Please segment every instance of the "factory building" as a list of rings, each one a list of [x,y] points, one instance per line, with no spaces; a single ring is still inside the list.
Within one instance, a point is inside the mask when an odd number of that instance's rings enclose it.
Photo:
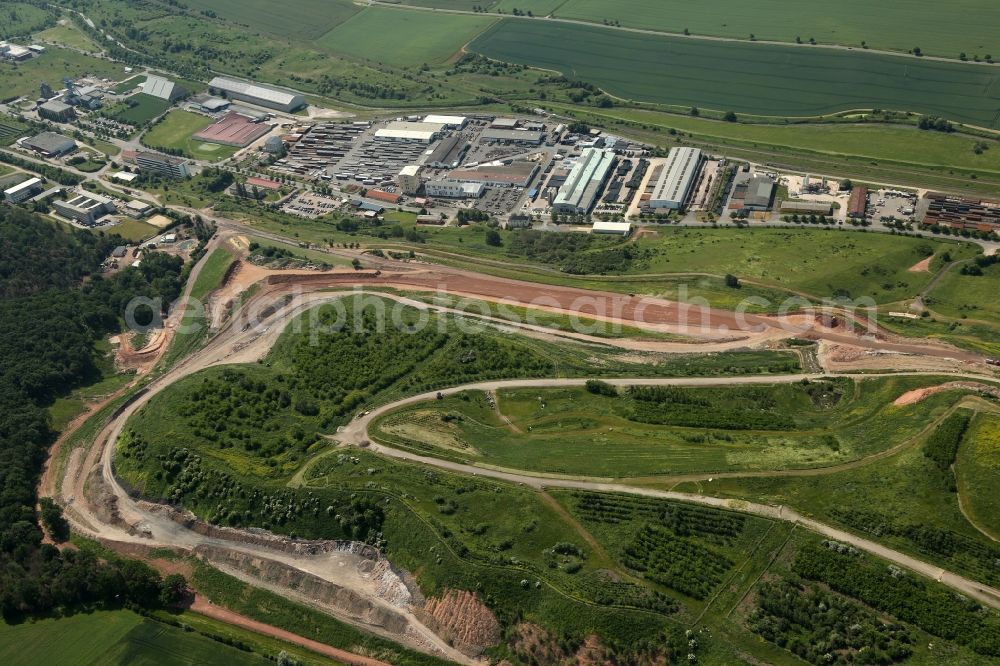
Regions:
[[[91,192],[79,192],[67,201],[55,201],[51,204],[55,210],[63,216],[89,226],[95,225],[98,219],[106,214],[116,212],[116,208],[111,199]]]
[[[527,187],[539,168],[538,164],[532,162],[520,161],[508,165],[500,164],[489,164],[480,166],[474,169],[461,169],[450,172],[447,179],[464,183],[480,183],[489,188]]]
[[[76,118],[76,113],[73,107],[57,100],[51,100],[39,105],[37,110],[40,117],[51,121],[64,123],[69,122]]]
[[[292,112],[307,105],[303,95],[276,87],[219,76],[216,76],[209,83],[209,88],[212,94],[223,95],[232,100],[244,101],[264,107],[286,112]]]
[[[446,127],[442,124],[435,123],[400,121],[389,122],[386,127],[376,130],[375,138],[379,140],[407,142],[430,143],[439,137]]]
[[[858,219],[863,219],[867,216],[868,194],[868,189],[863,186],[857,186],[852,190],[848,205],[848,217]]]
[[[422,121],[426,123],[439,124],[452,129],[462,129],[467,125],[468,120],[465,116],[439,115],[432,114],[427,116]]]
[[[794,200],[787,200],[782,202],[779,210],[781,213],[796,214],[805,214],[830,215],[832,211],[832,204],[828,202],[816,201]]]
[[[625,222],[595,221],[592,226],[592,233],[597,234],[606,234],[627,236],[631,230],[631,223]]]
[[[694,186],[702,161],[702,152],[698,149],[687,147],[671,148],[666,162],[654,186],[651,198],[648,205],[652,208],[679,209],[683,207],[688,199]]]
[[[443,198],[478,198],[483,195],[485,188],[484,183],[459,182],[452,180],[436,180],[425,183],[425,191],[427,196]]]
[[[421,184],[421,180],[419,177],[420,165],[407,165],[402,168],[397,176],[396,181],[398,187],[404,194],[413,195],[419,191]]]
[[[199,110],[203,112],[212,114],[221,112],[230,107],[231,101],[222,98],[203,94],[191,98],[190,103],[195,110]]]
[[[486,129],[482,133],[480,138],[482,142],[504,144],[541,145],[543,136],[542,132],[525,130],[509,129]]]
[[[470,144],[457,136],[452,136],[444,139],[430,152],[424,164],[429,167],[454,169],[459,166],[470,148]]]
[[[552,206],[553,210],[566,213],[585,214],[591,210],[614,165],[615,155],[612,151],[593,148],[589,148],[584,150],[572,168],[565,182],[560,188]]]
[[[742,169],[734,180],[733,192],[729,208],[746,213],[757,211],[766,211],[770,209],[775,185],[774,180],[764,175],[759,175],[750,176],[748,171]]]
[[[141,85],[141,92],[151,96],[172,102],[185,96],[186,92],[183,88],[167,78],[155,75],[148,75],[147,79]]]
[[[21,145],[25,148],[32,150],[46,157],[54,157],[63,155],[71,152],[76,149],[77,145],[73,139],[53,132],[41,132],[39,134],[21,141]]]
[[[41,190],[42,180],[37,177],[32,177],[3,191],[3,196],[4,200],[10,203],[20,203],[28,199]]]

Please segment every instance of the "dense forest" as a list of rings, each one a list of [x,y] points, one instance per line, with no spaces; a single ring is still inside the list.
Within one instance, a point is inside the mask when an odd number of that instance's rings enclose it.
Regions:
[[[154,253],[146,256],[140,268],[128,268],[107,279],[95,271],[113,246],[124,242],[116,236],[99,236],[83,232],[69,232],[28,212],[11,208],[0,208],[0,610],[7,619],[81,606],[159,603],[160,576],[143,565],[65,551],[43,544],[36,507],[36,483],[46,452],[56,435],[50,427],[46,408],[55,398],[100,377],[94,343],[120,328],[125,304],[135,296],[159,297],[165,305],[177,297],[182,284],[180,259]],[[45,523],[58,524],[57,509],[45,503]]]

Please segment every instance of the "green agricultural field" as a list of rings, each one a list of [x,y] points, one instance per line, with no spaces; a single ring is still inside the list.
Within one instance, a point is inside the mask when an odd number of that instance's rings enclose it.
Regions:
[[[915,436],[955,401],[953,397],[915,407],[893,407],[888,404],[910,387],[935,382],[922,379],[874,379],[860,384],[856,393],[850,382],[700,389],[652,389],[652,397],[626,390],[613,397],[593,394],[582,388],[510,389],[497,392],[493,408],[482,392],[470,392],[404,408],[380,418],[372,429],[372,436],[393,446],[481,465],[576,476],[615,477],[662,476],[733,471],[824,467],[848,462],[897,445]]]
[[[281,3],[280,11],[275,11],[275,4],[269,0],[193,0],[186,5],[200,11],[211,11],[220,18],[234,24],[247,26],[252,30],[277,36],[298,39],[316,39],[358,12],[359,8],[348,0],[288,0]]]
[[[997,488],[1000,483],[1000,419],[995,415],[980,414],[973,422],[960,447],[955,465],[955,472],[957,479],[957,487],[969,518],[995,539],[1000,539],[1000,497],[997,492]]]
[[[628,27],[680,33],[686,28],[695,35],[712,35],[748,39],[752,33],[757,39],[792,42],[798,37],[806,43],[811,37],[821,43],[860,47],[864,41],[872,48],[907,51],[919,46],[925,53],[955,58],[964,51],[969,57],[1000,53],[1000,39],[990,27],[1000,21],[1000,7],[988,0],[962,0],[943,17],[940,5],[932,0],[910,0],[889,4],[868,2],[864,0],[847,0],[838,3],[836,12],[820,4],[791,8],[781,0],[762,0],[752,3],[729,0],[695,3],[673,0],[569,0],[559,6],[556,15],[561,18],[581,19],[600,23],[607,19]],[[521,2],[528,8],[531,2]]]
[[[218,162],[236,153],[240,148],[204,142],[194,139],[193,135],[202,130],[212,123],[212,119],[192,112],[181,110],[174,110],[169,113],[158,123],[143,135],[142,140],[145,145],[155,148],[180,150],[187,157]]]
[[[468,48],[492,58],[549,69],[594,84],[619,98],[771,116],[813,116],[854,109],[880,108],[940,115],[965,123],[1000,128],[1000,70],[990,67],[848,51],[730,42],[718,42],[626,32],[599,27],[510,19],[499,22],[472,42]]]
[[[30,666],[47,666],[53,664],[76,664],[80,666],[140,665],[145,666],[181,666],[222,665],[235,663],[260,665],[272,663],[262,656],[245,652],[212,640],[204,636],[144,618],[129,611],[98,611],[60,619],[48,619],[17,625],[0,624],[0,659],[3,663]]]
[[[973,148],[982,140],[965,136],[918,130],[912,127],[872,124],[806,124],[784,125],[731,123],[662,112],[622,108],[606,110],[594,109],[587,113],[605,119],[606,123],[622,120],[690,134],[697,139],[744,143],[755,147],[759,144],[784,148],[794,151],[841,157],[863,157],[875,160],[918,165],[940,169],[963,168],[1000,174],[1000,150],[986,150],[977,155]],[[570,105],[550,105],[556,108],[572,110]]]
[[[99,50],[95,43],[69,20],[63,19],[59,24],[34,35],[36,39],[48,42],[52,42],[67,47],[87,52],[94,52]]]
[[[40,82],[44,81],[56,88],[60,88],[63,77],[77,78],[88,74],[113,80],[119,79],[124,71],[124,65],[108,61],[67,49],[52,46],[46,49],[45,53],[16,65],[6,62],[0,63],[0,98],[27,96],[34,100],[38,95]]]
[[[317,40],[318,46],[354,57],[400,66],[415,68],[424,63],[437,64],[448,60],[461,50],[464,45],[473,39],[494,22],[495,18],[444,14],[412,10],[368,7]]]

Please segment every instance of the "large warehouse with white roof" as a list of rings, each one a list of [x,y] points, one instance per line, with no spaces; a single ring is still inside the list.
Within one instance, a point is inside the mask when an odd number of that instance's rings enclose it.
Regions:
[[[615,156],[613,151],[587,147],[581,154],[553,202],[553,209],[562,212],[585,214],[590,211],[614,164]]]
[[[696,180],[702,161],[702,153],[699,149],[687,147],[675,147],[670,150],[667,160],[653,188],[652,196],[648,203],[650,208],[677,209],[682,208],[689,197]]]
[[[440,136],[446,127],[442,123],[395,121],[389,123],[385,128],[379,129],[375,132],[375,138],[383,140],[430,143]]]
[[[243,101],[265,107],[287,112],[293,111],[306,106],[306,101],[302,95],[283,89],[266,85],[234,79],[228,77],[216,76],[209,83],[209,87],[212,94],[224,94],[228,99]]]

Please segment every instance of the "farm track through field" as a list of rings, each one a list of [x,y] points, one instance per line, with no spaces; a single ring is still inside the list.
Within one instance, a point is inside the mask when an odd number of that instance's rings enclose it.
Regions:
[[[492,298],[546,294],[562,308],[581,296],[625,301],[620,317],[626,321],[633,316],[636,303],[620,295],[485,277],[474,273],[438,267],[418,269],[389,260],[374,263],[384,272],[381,276],[359,272],[334,272],[301,276],[286,275],[267,280],[240,312],[264,305],[296,290],[305,293],[301,299],[276,310],[266,321],[266,331],[242,331],[235,320],[227,323],[201,348],[148,383],[144,393],[121,408],[99,432],[86,456],[76,468],[80,474],[62,485],[63,493],[51,492],[56,480],[48,479],[47,494],[60,495],[74,528],[113,546],[116,542],[185,547],[205,540],[178,523],[164,520],[156,506],[134,501],[119,484],[113,470],[114,445],[127,420],[153,397],[180,379],[212,365],[253,361],[269,350],[290,319],[322,303],[351,294],[346,290],[353,286],[421,288],[442,288],[448,294]],[[786,520],[831,537],[858,544],[864,549],[942,581],[989,604],[1000,607],[1000,593],[913,558],[817,522],[784,508],[612,484],[557,480],[542,480],[524,475],[502,473],[376,447],[386,455],[405,458],[467,474],[486,476],[537,487],[560,487],[622,492],[693,502]],[[933,344],[902,344],[816,330],[818,338],[846,341],[873,349],[889,348],[978,362],[979,356]],[[711,385],[800,381],[805,375],[694,379],[689,381]],[[90,504],[85,485],[92,490],[102,485],[111,493],[114,519]],[[276,555],[271,549],[249,543],[234,544],[213,539],[212,544],[272,560]],[[772,320],[755,316],[741,323],[731,313],[709,310],[716,323],[742,324],[751,327],[774,325]],[[651,307],[660,319],[683,323],[685,315],[672,304],[652,299]],[[355,420],[341,436],[357,443],[366,436],[369,419]],[[220,236],[211,242],[213,248],[235,230],[247,234],[245,227],[220,220]],[[322,574],[309,560],[282,555],[283,561],[309,572]],[[186,303],[197,275],[211,253],[207,252],[192,272],[180,304]],[[134,530],[137,524],[148,530],[149,538]],[[345,288],[340,292],[320,291],[333,287]],[[391,294],[372,292],[375,296],[392,298]],[[692,345],[681,345],[684,351],[691,351]],[[632,383],[651,383],[635,378]],[[450,650],[441,643],[439,649]]]

